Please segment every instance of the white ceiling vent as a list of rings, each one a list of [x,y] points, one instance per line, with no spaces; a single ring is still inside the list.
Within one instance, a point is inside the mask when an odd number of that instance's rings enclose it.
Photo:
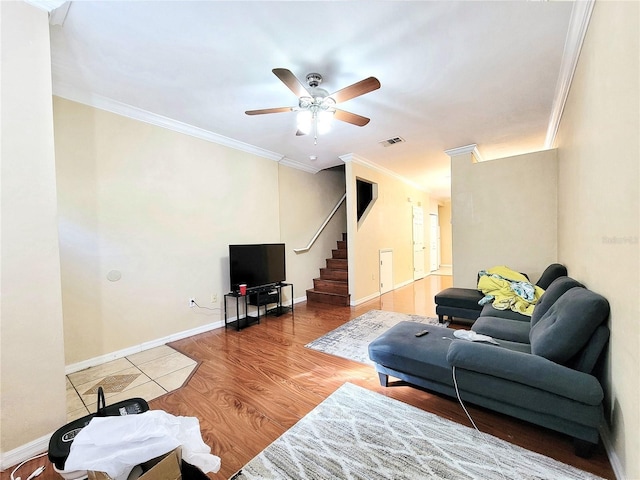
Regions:
[[[400,143],[404,143],[405,141],[403,138],[399,137],[392,137],[394,138],[387,139],[379,142],[382,146],[387,147]]]

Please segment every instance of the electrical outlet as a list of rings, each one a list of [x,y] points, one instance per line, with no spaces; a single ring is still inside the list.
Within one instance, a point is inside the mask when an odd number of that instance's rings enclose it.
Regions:
[[[218,297],[216,293],[212,293],[211,296],[211,303],[216,304],[218,301]]]
[[[192,308],[192,307],[196,306],[195,299],[196,298],[191,297],[189,300],[189,307]]]

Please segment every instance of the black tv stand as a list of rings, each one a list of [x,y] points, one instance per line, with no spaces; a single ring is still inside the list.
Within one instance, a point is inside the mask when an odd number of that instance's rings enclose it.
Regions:
[[[293,284],[283,282],[276,284],[257,287],[248,289],[246,295],[242,295],[238,292],[233,292],[225,294],[225,329],[230,325],[235,325],[237,331],[243,328],[260,322],[261,316],[274,315],[279,316],[289,311],[293,312]],[[231,298],[236,300],[236,320],[228,321],[227,298]],[[282,288],[290,287],[291,303],[290,307],[282,305]],[[248,304],[257,307],[256,315],[248,315]],[[244,304],[244,316],[241,316],[240,305],[242,300]],[[261,315],[261,310],[264,306],[264,314]],[[271,308],[268,307],[271,305],[276,305]]]

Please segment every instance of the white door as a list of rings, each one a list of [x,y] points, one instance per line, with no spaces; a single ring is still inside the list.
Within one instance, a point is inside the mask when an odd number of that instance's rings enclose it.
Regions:
[[[425,262],[424,231],[424,215],[422,207],[413,206],[413,256],[414,276],[414,280],[420,279],[425,276],[425,272],[424,268]]]
[[[380,282],[380,294],[382,294],[391,291],[393,288],[393,254],[392,250],[380,250],[380,276],[379,274]]]
[[[437,270],[439,267],[439,231],[438,216],[434,214],[430,214],[430,270],[433,271]]]

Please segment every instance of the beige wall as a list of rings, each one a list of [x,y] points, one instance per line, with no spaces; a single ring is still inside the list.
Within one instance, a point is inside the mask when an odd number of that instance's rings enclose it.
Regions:
[[[500,159],[475,163],[471,153],[452,156],[452,193],[453,281],[456,287],[476,287],[477,271],[499,265],[504,265],[527,274],[535,282],[546,267],[557,260],[557,161],[555,149]]]
[[[345,191],[344,172],[326,171],[314,175],[283,166],[273,161],[56,97],[53,98],[56,140],[60,243],[66,365],[74,365],[185,332],[217,326],[224,319],[224,293],[229,291],[228,244],[282,242],[286,244],[287,280],[294,284],[294,297],[302,300],[347,226],[343,205],[309,253],[295,254],[292,249],[305,246]],[[190,296],[206,309],[187,307]],[[109,281],[109,272],[121,272],[119,281]],[[285,301],[292,300],[287,289]]]
[[[47,13],[22,2],[0,2],[1,86],[1,135],[0,214],[1,223],[0,290],[0,457],[5,467],[12,464],[11,451],[32,440],[48,435],[66,421],[62,312],[56,214],[55,158],[51,100],[49,26]]]
[[[288,281],[294,284],[294,296],[299,299],[306,299],[306,290],[313,287],[313,279],[320,276],[319,269],[326,267],[326,259],[331,258],[332,250],[337,248],[337,241],[342,239],[342,233],[346,233],[346,201],[342,204],[311,248],[307,252],[296,253],[292,250],[305,248],[345,192],[345,175],[343,170],[328,170],[313,174],[281,165],[279,171],[279,187],[281,238],[287,245],[286,256]]]
[[[639,208],[640,161],[639,30],[640,4],[636,2],[596,2],[556,140],[559,162],[559,261],[567,265],[570,274],[607,298],[611,305],[611,333],[606,384],[606,419],[609,425],[614,453],[613,464],[621,469],[619,478],[640,479],[640,410],[638,406],[640,395],[640,309]]]
[[[220,321],[223,317],[223,294],[229,290],[228,244],[280,242],[278,164],[249,154],[55,97],[54,109],[58,186],[60,251],[62,275],[66,363],[71,364]],[[187,300],[191,297],[207,309],[189,308]],[[121,272],[121,280],[111,282],[107,276],[112,271]],[[211,294],[218,294],[218,303],[211,303]]]
[[[440,231],[441,265],[452,265],[452,237],[451,214],[451,201],[449,200],[438,205],[438,216]]]
[[[393,252],[393,281],[395,287],[411,282],[413,278],[412,207],[421,204],[424,210],[425,222],[425,275],[429,270],[429,228],[428,217],[429,213],[437,213],[437,203],[431,201],[428,194],[395,177],[356,161],[346,161],[348,243],[349,251],[349,287],[352,305],[379,295],[380,288],[379,267],[379,250],[390,248]],[[378,184],[378,198],[364,221],[358,226],[357,221],[355,197],[356,177]]]

